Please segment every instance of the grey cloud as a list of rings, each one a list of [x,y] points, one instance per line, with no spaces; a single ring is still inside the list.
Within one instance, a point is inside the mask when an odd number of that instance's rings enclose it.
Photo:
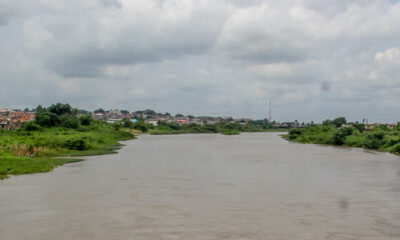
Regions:
[[[0,26],[3,25],[7,24],[10,20],[12,18],[18,15],[17,7],[16,6],[15,2],[14,2],[6,0],[1,2],[0,3]]]
[[[164,9],[150,7],[147,13],[138,9],[127,6],[121,10],[126,18],[114,18],[115,11],[101,9],[91,17],[87,16],[86,12],[77,15],[76,19],[71,20],[70,16],[54,16],[51,22],[46,19],[38,18],[32,23],[27,33],[27,45],[34,46],[32,54],[40,55],[44,63],[49,69],[65,77],[94,76],[101,74],[101,68],[110,65],[124,65],[178,58],[188,55],[204,54],[210,51],[215,43],[218,34],[225,20],[223,9],[209,9],[205,6],[194,4],[186,11],[178,6],[169,6]],[[76,23],[78,27],[65,34],[55,27],[57,23],[66,24],[66,17],[69,23]],[[39,31],[31,27],[39,26],[41,31],[45,32],[50,37],[41,39],[30,39],[32,33]],[[168,11],[176,12],[177,18],[171,18]],[[52,48],[45,55],[41,54],[42,50]],[[202,20],[207,16],[207,21]]]
[[[121,2],[117,0],[99,0],[101,4],[105,5],[103,6],[112,7],[121,8],[122,6]]]
[[[98,107],[135,109],[150,108],[163,112],[182,113],[188,114],[262,118],[266,117],[266,101],[271,98],[273,105],[273,118],[277,120],[322,120],[327,117],[347,115],[351,121],[366,117],[379,120],[394,121],[400,118],[398,111],[393,111],[393,106],[398,106],[399,66],[397,52],[400,35],[400,3],[388,0],[320,1],[315,0],[277,1],[268,0],[172,1],[109,0],[87,1],[78,0],[60,1],[25,1],[26,5],[5,3],[11,6],[17,6],[18,21],[10,21],[15,14],[4,14],[4,8],[0,8],[0,22],[8,25],[0,27],[0,43],[8,48],[0,51],[0,101],[3,107],[23,107],[27,105],[47,104],[58,101],[79,102],[82,107],[93,109]]]

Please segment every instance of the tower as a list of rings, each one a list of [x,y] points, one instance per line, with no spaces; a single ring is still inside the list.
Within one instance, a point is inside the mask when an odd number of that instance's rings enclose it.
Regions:
[[[271,104],[271,100],[269,100],[269,104],[268,119],[269,124],[272,120],[272,115]]]

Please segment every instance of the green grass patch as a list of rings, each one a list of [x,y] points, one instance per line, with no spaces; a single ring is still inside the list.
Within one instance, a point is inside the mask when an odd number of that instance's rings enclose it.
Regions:
[[[10,174],[14,175],[18,175],[31,173],[46,172],[51,170],[58,166],[68,163],[78,162],[82,159],[70,158],[40,158],[18,157],[7,156],[9,157],[2,156],[4,157],[0,157],[0,179],[6,179]]]
[[[2,179],[11,174],[16,175],[28,173],[43,172],[49,171],[55,167],[66,163],[79,161],[80,160],[68,158],[64,159],[61,157],[74,156],[85,156],[115,153],[123,145],[119,142],[135,138],[129,129],[117,128],[104,122],[94,122],[88,126],[81,126],[75,129],[59,127],[44,127],[39,129],[29,130],[0,131],[0,178]]]
[[[221,134],[226,135],[238,135],[241,133],[237,130],[233,129],[225,129],[221,131]]]

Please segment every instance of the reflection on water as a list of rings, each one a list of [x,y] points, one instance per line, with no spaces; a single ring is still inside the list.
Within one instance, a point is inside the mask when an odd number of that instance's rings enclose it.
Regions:
[[[209,135],[142,136],[137,140],[129,141],[119,154],[90,157],[87,161],[66,165],[48,173],[19,176],[0,182],[0,240],[23,239],[37,240],[102,239],[202,239],[305,239],[400,239],[400,161],[397,156],[384,153],[367,153],[361,149],[339,148],[291,143],[284,141],[275,133],[260,133],[235,136]]]

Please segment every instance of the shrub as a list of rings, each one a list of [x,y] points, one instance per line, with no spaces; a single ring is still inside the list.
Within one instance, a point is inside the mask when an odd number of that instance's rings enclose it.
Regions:
[[[221,132],[221,134],[226,135],[238,135],[241,133],[237,130],[231,129],[223,129]]]
[[[400,143],[399,143],[395,145],[390,149],[390,152],[395,153],[400,153]]]
[[[351,128],[347,128],[348,127],[344,128],[339,128],[334,131],[333,138],[333,143],[337,145],[342,145],[344,142],[347,136],[351,135],[353,131],[353,129]]]
[[[367,138],[371,140],[382,140],[385,135],[385,131],[378,129],[374,130],[370,132],[367,134]]]
[[[127,119],[124,119],[122,122],[124,127],[126,128],[130,128],[130,129],[134,128],[134,124],[131,120]]]
[[[366,148],[373,149],[378,149],[380,146],[380,141],[376,139],[368,139],[368,138],[364,140],[362,146]]]
[[[145,123],[141,121],[142,122],[139,122],[135,124],[134,124],[133,128],[139,130],[143,132],[147,132],[148,130],[148,125]]]
[[[353,123],[353,125],[351,125],[361,133],[365,130],[365,125],[360,123]]]
[[[66,115],[62,117],[62,125],[63,127],[75,129],[79,127],[79,122],[77,118],[72,116]]]
[[[293,128],[289,130],[289,139],[293,140],[295,139],[304,132],[304,130],[299,128]]]
[[[63,147],[67,148],[71,150],[79,150],[77,151],[88,150],[89,148],[89,146],[85,140],[80,138],[81,139],[69,139],[65,142]]]
[[[24,130],[29,131],[36,131],[40,129],[41,127],[37,124],[33,122],[30,122],[26,123],[23,127]]]
[[[92,115],[84,115],[79,118],[80,124],[84,126],[88,126],[91,125],[91,124],[93,120],[91,116]]]
[[[114,122],[116,123],[112,123],[112,126],[114,130],[119,131],[120,130],[122,126],[119,122]]]
[[[175,123],[172,123],[168,124],[168,127],[173,130],[179,130],[181,128],[179,124]]]

